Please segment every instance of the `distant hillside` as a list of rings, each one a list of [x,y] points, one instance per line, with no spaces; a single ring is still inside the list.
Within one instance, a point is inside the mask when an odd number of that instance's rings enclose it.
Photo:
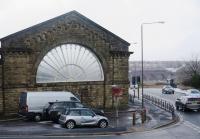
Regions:
[[[176,78],[176,71],[182,67],[184,67],[183,66],[185,62],[183,61],[144,61],[144,81],[166,81],[166,79],[171,78]],[[129,61],[129,77],[131,78],[133,76],[140,76],[141,74],[141,61]]]

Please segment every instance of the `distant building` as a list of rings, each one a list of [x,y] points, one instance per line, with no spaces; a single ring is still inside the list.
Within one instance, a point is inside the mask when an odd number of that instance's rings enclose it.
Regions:
[[[109,108],[113,106],[113,100],[111,90],[111,85],[116,84],[124,88],[124,93],[120,102],[120,106],[123,107],[127,105],[128,101],[128,89],[129,85],[128,74],[128,61],[130,53],[128,50],[129,43],[77,12],[73,11],[34,26],[0,39],[1,43],[1,52],[3,55],[4,62],[1,63],[0,68],[0,83],[1,87],[0,98],[0,112],[17,112],[19,94],[24,91],[39,91],[56,90],[60,91],[64,90],[72,92],[80,98],[83,103],[94,107]]]

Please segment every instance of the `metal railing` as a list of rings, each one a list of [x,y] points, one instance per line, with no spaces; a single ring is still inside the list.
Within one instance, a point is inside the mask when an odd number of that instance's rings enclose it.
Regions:
[[[149,95],[145,94],[143,96],[144,99],[149,101],[153,103],[151,104],[153,104],[159,107],[160,108],[165,110],[166,111],[170,112],[172,114],[172,118],[176,117],[175,116],[175,110],[173,104],[172,104],[169,102],[165,100]]]

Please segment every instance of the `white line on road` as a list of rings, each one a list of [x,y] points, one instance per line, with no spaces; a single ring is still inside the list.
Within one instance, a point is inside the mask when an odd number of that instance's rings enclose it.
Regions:
[[[183,124],[191,128],[199,133],[200,133],[200,127],[196,125],[195,125],[192,123],[188,121],[184,121],[184,123]]]
[[[61,128],[63,127],[59,124],[53,124],[53,127],[57,128]]]
[[[52,123],[52,121],[39,121],[41,122],[37,122],[43,124]]]

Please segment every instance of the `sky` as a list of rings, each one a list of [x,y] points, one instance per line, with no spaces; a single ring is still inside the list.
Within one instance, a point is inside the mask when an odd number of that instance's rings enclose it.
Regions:
[[[200,57],[200,0],[0,0],[0,39],[8,35],[55,17],[66,13],[75,10],[122,38],[130,43],[129,51],[135,52],[129,58],[130,61],[136,61],[141,60],[141,23],[148,23],[160,21],[164,21],[164,24],[143,24],[143,43],[144,61],[152,61],[156,60],[161,61],[191,60],[194,55]]]

